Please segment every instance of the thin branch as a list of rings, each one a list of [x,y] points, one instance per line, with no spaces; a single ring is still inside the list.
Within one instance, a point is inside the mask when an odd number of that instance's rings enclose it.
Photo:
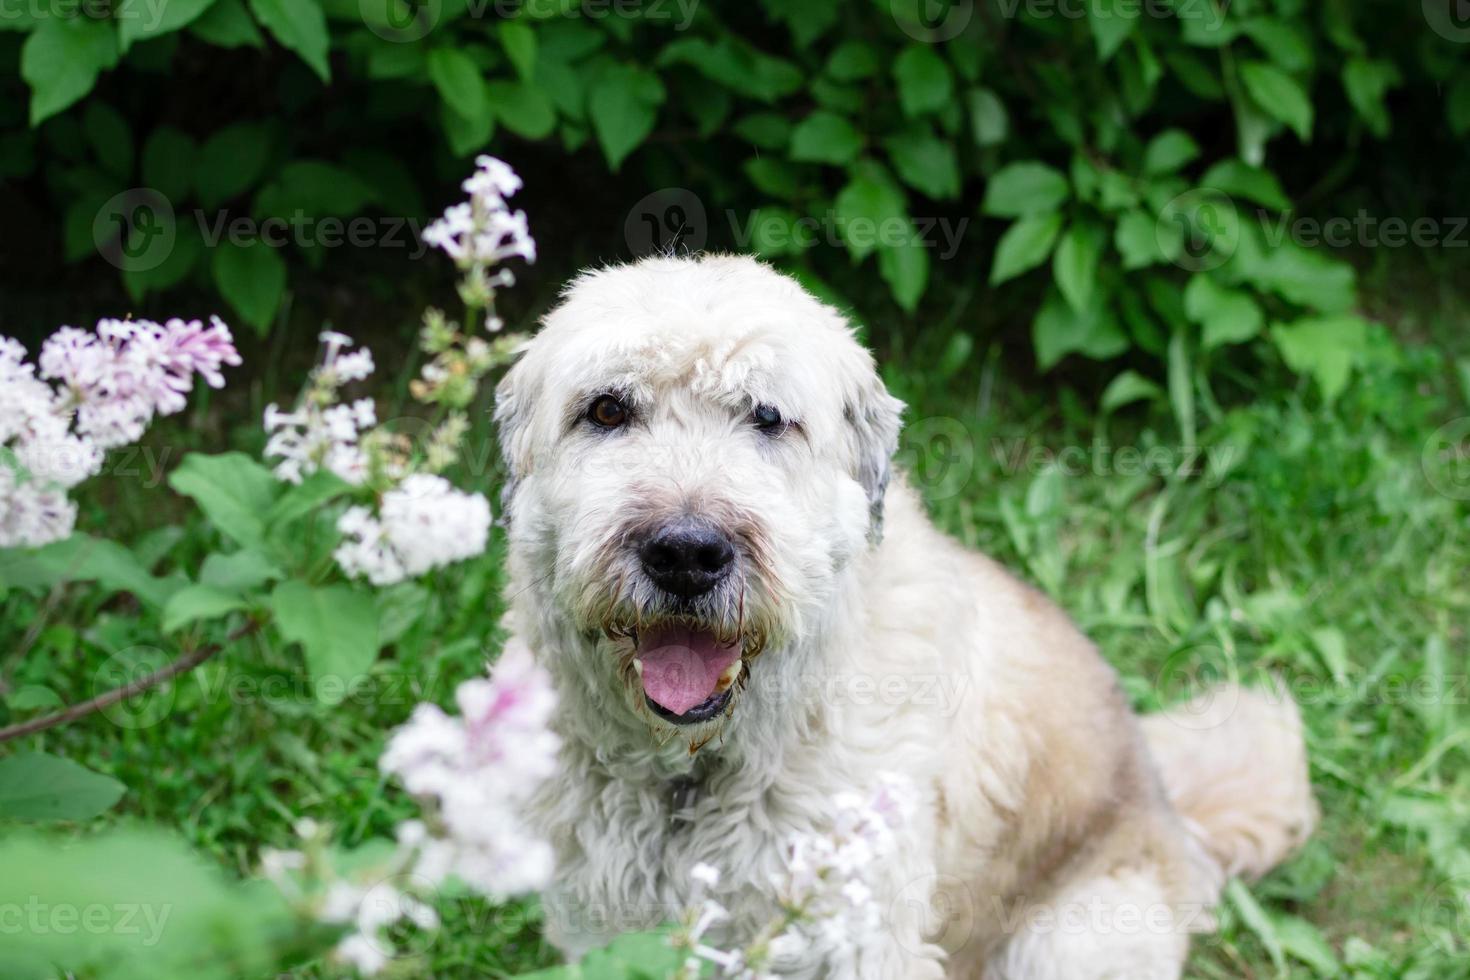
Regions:
[[[155,687],[202,664],[220,652],[227,645],[254,633],[262,623],[253,619],[236,630],[222,643],[206,644],[151,674],[88,700],[65,708],[61,711],[0,729],[0,743],[23,737],[74,721]]]

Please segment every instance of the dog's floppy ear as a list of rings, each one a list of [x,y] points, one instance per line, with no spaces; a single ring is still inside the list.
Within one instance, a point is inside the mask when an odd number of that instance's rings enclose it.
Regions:
[[[870,365],[865,372],[858,390],[845,406],[844,413],[853,435],[856,466],[855,476],[867,493],[870,514],[869,540],[876,544],[882,537],[884,496],[890,477],[892,458],[897,448],[904,404],[890,394],[876,372]]]
[[[501,496],[501,515],[506,522],[510,521],[515,490],[531,467],[530,430],[531,400],[526,390],[528,380],[519,376],[527,373],[521,360],[509,369],[496,388],[494,415],[501,454],[506,466],[507,473]]]

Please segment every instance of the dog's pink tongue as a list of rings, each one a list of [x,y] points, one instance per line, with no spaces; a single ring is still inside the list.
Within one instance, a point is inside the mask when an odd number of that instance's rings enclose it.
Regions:
[[[639,636],[637,656],[642,661],[642,680],[646,696],[675,715],[681,715],[713,696],[722,673],[740,657],[740,644],[722,646],[711,633],[678,627],[651,630]]]

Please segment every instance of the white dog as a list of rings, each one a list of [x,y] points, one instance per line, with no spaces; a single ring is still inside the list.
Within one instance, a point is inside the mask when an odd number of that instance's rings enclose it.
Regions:
[[[1191,933],[1205,927],[1225,875],[1262,875],[1308,835],[1315,819],[1298,716],[1291,702],[1224,687],[1174,721],[1133,717],[1110,669],[1053,603],[994,563],[936,532],[902,477],[889,480],[903,406],[888,393],[844,319],[788,278],[747,257],[656,258],[579,276],[499,388],[497,414],[509,470],[510,642],[527,645],[552,674],[560,694],[561,767],[538,811],[558,853],[557,883],[546,901],[551,938],[571,956],[666,919],[691,900],[690,868],[702,861],[722,871],[716,897],[733,910],[732,936],[766,923],[777,906],[771,883],[793,834],[822,830],[840,793],[869,789],[883,773],[901,773],[917,787],[920,806],[872,881],[883,923],[838,959],[816,945],[780,972],[806,976],[1160,980],[1179,976]]]

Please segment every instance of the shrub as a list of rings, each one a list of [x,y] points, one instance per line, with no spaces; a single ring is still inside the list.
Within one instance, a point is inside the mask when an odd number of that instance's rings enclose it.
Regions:
[[[988,286],[1018,284],[1035,310],[1031,338],[1042,369],[1072,354],[1105,361],[1133,350],[1185,374],[1219,350],[1267,337],[1289,367],[1312,376],[1331,399],[1367,351],[1367,326],[1354,315],[1354,270],[1304,246],[1289,233],[1292,200],[1270,164],[1308,145],[1343,147],[1392,135],[1391,92],[1445,93],[1443,117],[1456,134],[1470,129],[1470,78],[1461,26],[1435,5],[1249,0],[881,0],[762,0],[758,6],[659,0],[173,0],[162,4],[37,0],[6,15],[0,46],[29,93],[27,113],[14,98],[0,146],[0,170],[43,187],[62,221],[65,258],[111,257],[135,301],[191,281],[214,284],[243,321],[265,332],[279,315],[292,269],[321,267],[328,219],[415,218],[458,158],[517,141],[572,159],[593,159],[634,186],[688,185],[646,198],[629,218],[632,247],[703,246],[709,236],[687,207],[707,200],[744,214],[733,241],[797,271],[817,287],[846,261],[873,266],[902,310],[916,311],[952,250],[934,227],[967,231],[977,251],[991,251]],[[261,240],[231,240],[219,209],[250,216]],[[1131,375],[1112,401],[1158,392]],[[979,275],[969,264],[951,263],[943,275],[960,282]],[[318,234],[291,234],[291,221],[310,221]],[[211,221],[173,220],[197,208]]]

